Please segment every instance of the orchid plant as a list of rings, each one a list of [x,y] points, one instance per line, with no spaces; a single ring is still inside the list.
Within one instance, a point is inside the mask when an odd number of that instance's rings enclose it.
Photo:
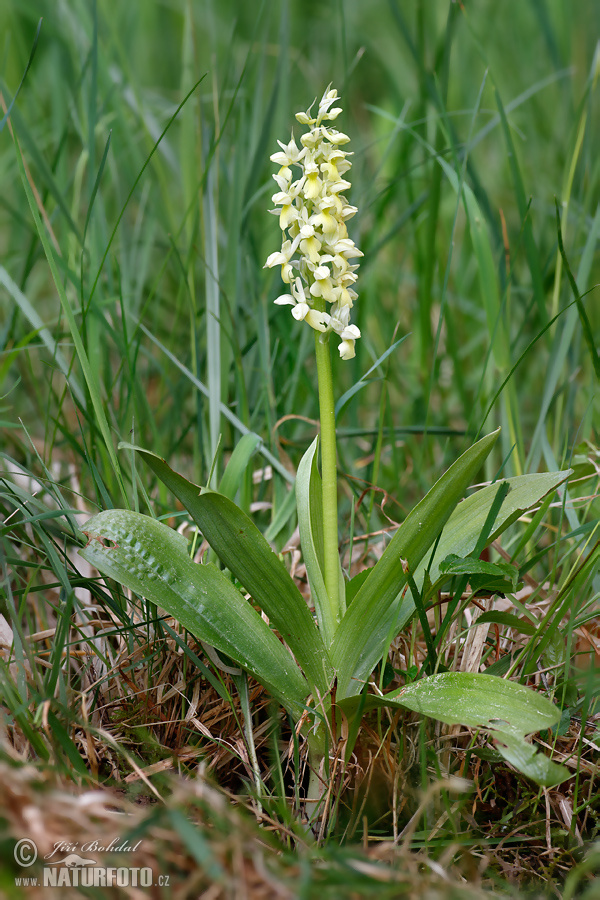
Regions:
[[[351,321],[360,252],[349,236],[346,222],[358,211],[346,201],[349,137],[330,125],[341,113],[337,91],[327,88],[313,116],[310,109],[295,116],[307,130],[296,144],[294,137],[270,158],[278,167],[273,202],[283,236],[282,248],[268,256],[266,268],[278,266],[287,289],[274,303],[291,306],[293,319],[314,329],[320,409],[320,433],[301,459],[295,485],[298,525],[312,602],[309,606],[286,567],[254,523],[234,502],[237,485],[231,474],[250,458],[247,434],[234,452],[218,491],[199,487],[172,470],[167,463],[146,449],[133,448],[182,503],[223,566],[191,561],[187,539],[156,519],[127,510],[105,510],[88,521],[85,532],[90,540],[80,554],[104,574],[156,604],[199,639],[252,675],[288,710],[308,744],[311,770],[307,809],[316,817],[330,760],[345,720],[345,756],[348,760],[363,714],[377,706],[403,707],[450,724],[462,724],[491,735],[500,754],[519,770],[543,786],[559,783],[569,774],[525,739],[528,734],[556,725],[561,713],[548,697],[520,683],[480,673],[437,671],[435,655],[429,660],[432,673],[384,695],[371,678],[376,665],[386,659],[390,643],[417,612],[423,619],[428,602],[448,582],[457,578],[459,592],[484,580],[497,591],[515,590],[518,571],[511,565],[481,561],[481,552],[513,522],[568,478],[570,471],[519,476],[494,483],[461,500],[494,445],[498,431],[481,438],[452,465],[403,521],[375,566],[348,579],[343,572],[338,547],[335,405],[329,340],[336,334],[341,361],[353,359],[360,331]]]

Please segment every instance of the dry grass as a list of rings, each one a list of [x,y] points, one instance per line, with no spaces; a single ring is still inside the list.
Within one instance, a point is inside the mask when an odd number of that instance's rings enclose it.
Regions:
[[[104,789],[81,791],[36,767],[1,765],[0,790],[5,800],[3,838],[31,837],[37,844],[40,857],[51,855],[58,843],[59,849],[53,859],[63,859],[65,843],[81,848],[94,841],[103,846],[116,842],[136,848],[126,857],[127,866],[151,868],[157,886],[149,891],[132,888],[114,888],[110,896],[137,898],[142,896],[184,898],[269,900],[273,898],[313,897],[354,898],[369,896],[420,898],[474,898],[491,895],[481,887],[490,856],[452,846],[436,861],[423,851],[411,852],[404,843],[378,842],[359,850],[338,851],[328,858],[294,835],[295,855],[285,851],[279,839],[287,837],[279,825],[264,817],[259,830],[248,815],[220,790],[210,784],[200,770],[192,779],[170,779],[168,804],[141,795],[135,803],[121,791]],[[103,865],[123,865],[123,853],[103,853],[90,849],[84,855],[94,857]],[[5,854],[5,877],[23,875]],[[28,888],[22,895],[36,898],[48,896],[43,888]],[[158,888],[158,876],[169,877],[169,888]],[[64,897],[81,895],[74,889],[60,894]],[[182,825],[182,821],[193,828],[193,838]],[[26,873],[39,876],[38,865]],[[11,896],[22,896],[17,889]]]
[[[306,866],[311,887],[301,896],[369,896],[368,889],[352,894],[352,880],[359,875],[394,896],[480,896],[502,880],[504,887],[547,884],[553,895],[598,834],[597,759],[597,713],[584,722],[574,716],[562,735],[536,740],[573,771],[573,779],[552,790],[537,790],[502,763],[489,764],[494,750],[468,729],[422,725],[414,715],[387,711],[366,718],[349,764],[343,765],[343,743],[337,748],[328,797],[329,831],[321,829],[322,847],[302,827],[301,793],[306,761],[303,744],[298,746],[298,786],[294,768],[294,736],[258,683],[250,684],[251,723],[245,724],[233,676],[214,665],[171,619],[149,624],[138,602],[131,597],[120,618],[82,590],[61,661],[67,692],[63,700],[76,713],[62,722],[88,773],[67,773],[48,715],[55,701],[38,702],[39,676],[49,664],[60,619],[51,612],[39,621],[39,597],[31,604],[30,621],[46,627],[27,636],[26,677],[32,693],[29,712],[48,748],[49,762],[43,766],[15,719],[2,721],[0,795],[5,797],[5,847],[24,836],[36,840],[43,856],[58,842],[106,841],[133,834],[143,841],[129,863],[171,876],[172,892],[153,896],[225,898],[292,897]],[[456,621],[447,639],[443,656],[449,666],[474,671],[520,649],[526,637],[505,626],[485,625],[466,631]],[[399,684],[408,668],[424,662],[426,645],[416,627],[395,641],[388,660],[396,671],[391,684]],[[579,665],[593,665],[599,623],[592,620],[578,636]],[[263,791],[259,802],[254,793],[256,773],[247,741],[250,724]],[[340,854],[343,889],[335,893],[336,862],[320,867],[330,853]],[[480,601],[464,607],[463,624],[470,625],[481,612]],[[17,680],[18,666],[8,654],[8,634],[4,634],[4,661]],[[211,680],[192,664],[187,647],[207,667]],[[541,688],[552,682],[552,670],[531,679]],[[46,609],[58,609],[58,596],[48,587]],[[301,586],[302,564],[296,564],[295,576]],[[434,630],[438,620],[435,608],[429,620]],[[123,628],[123,613],[136,627]],[[141,896],[132,887],[122,895]],[[185,823],[193,825],[192,843]],[[284,786],[288,799],[276,796]]]

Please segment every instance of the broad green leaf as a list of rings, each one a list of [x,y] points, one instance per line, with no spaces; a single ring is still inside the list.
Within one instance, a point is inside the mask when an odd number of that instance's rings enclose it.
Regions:
[[[290,648],[311,684],[324,694],[328,691],[333,675],[323,641],[305,601],[282,562],[248,516],[230,500],[215,492],[201,489],[171,469],[164,460],[149,451],[133,447],[150,467],[186,508],[208,542],[223,562],[267,615]]]
[[[439,570],[443,561],[451,552],[466,558],[475,548],[496,496],[498,485],[492,484],[476,492],[458,504],[449,519],[436,546],[433,560],[428,556],[423,559],[417,568],[414,579],[419,590],[423,587],[425,570],[429,570],[430,583],[424,600],[440,589],[449,576]],[[484,545],[487,546],[520,517],[530,507],[538,504],[543,497],[554,490],[571,475],[571,469],[564,472],[533,474],[504,479],[510,487]],[[415,605],[412,596],[409,592],[397,606],[396,626],[400,631],[415,614]]]
[[[469,576],[469,586],[474,596],[489,594],[508,594],[516,592],[523,587],[523,582],[518,580],[518,572],[516,577],[505,577],[482,574]]]
[[[234,503],[214,492],[207,491],[202,493],[190,511],[206,539],[222,561],[242,584],[264,611],[292,651],[310,683],[322,693],[328,692],[333,678],[333,672],[323,640],[306,603],[281,560],[272,550],[256,526]]]
[[[368,695],[363,708],[368,709],[387,706],[407,708],[450,725],[459,724],[486,731],[495,741],[498,752],[516,768],[537,783],[546,786],[556,785],[570,776],[567,769],[553,762],[524,739],[526,735],[551,727],[560,720],[560,710],[546,697],[523,685],[485,674],[454,672],[448,672],[420,680],[383,696]],[[351,698],[337,703],[348,716],[353,714],[361,698]]]
[[[366,579],[368,577],[372,567],[360,571],[350,579],[346,584],[346,605],[349,606]]]
[[[324,550],[322,496],[321,478],[317,466],[318,437],[313,442],[303,456],[298,469],[296,481],[297,512],[302,552],[317,618],[326,646],[330,646],[339,624],[334,618],[328,598],[324,580]],[[340,564],[339,580],[340,590],[340,610],[345,611],[345,597],[341,593],[344,588],[344,582]]]
[[[505,562],[493,563],[474,557],[460,557],[455,554],[451,554],[440,563],[440,572],[447,575],[468,575],[471,588],[474,592],[485,590],[512,592],[517,589],[518,577],[519,573],[517,567]]]
[[[476,621],[477,625],[488,623],[493,624],[500,624],[514,629],[521,633],[531,635],[535,634],[536,627],[533,623],[524,618],[504,611],[496,610],[492,610],[482,614]]]
[[[498,490],[498,484],[492,484],[476,492],[458,504],[446,524],[436,548],[429,570],[433,593],[449,577],[442,572],[441,564],[451,553],[464,558],[473,552]],[[554,490],[570,476],[572,470],[552,473],[529,474],[506,479],[509,489],[490,531],[486,547],[527,510],[539,503],[541,499]],[[424,571],[430,560],[423,560],[415,574],[415,581],[420,588],[422,584]]]
[[[480,440],[462,455],[438,481],[419,504],[411,511],[354,598],[338,629],[331,650],[333,663],[338,675],[338,697],[351,696],[359,692],[385,648],[391,630],[395,624],[408,572],[414,572],[428,550],[434,543],[458,502],[484,462],[499,434],[499,430]]]
[[[488,561],[472,557],[463,558],[454,554],[450,554],[441,563],[440,570],[445,574],[450,574],[454,575],[459,574],[486,574],[511,578],[516,580],[518,573],[518,569],[513,565],[506,563],[492,563]]]
[[[500,731],[497,737],[492,733],[495,740],[496,748],[501,755],[519,771],[541,786],[550,787],[557,785],[571,777],[571,773],[565,766],[555,763],[530,743],[521,738],[515,737]]]
[[[260,616],[226,577],[213,564],[197,565],[188,557],[186,539],[158,520],[127,510],[109,510],[99,513],[86,523],[85,532],[91,540],[79,554],[102,573],[149,600],[172,616],[200,640],[208,643],[231,658],[257,678],[276,699],[297,716],[301,713],[310,689],[290,654]]]
[[[235,501],[236,494],[240,485],[242,477],[257,447],[261,440],[257,434],[251,432],[242,436],[236,445],[230,458],[219,485],[219,493]]]
[[[557,630],[552,633],[543,653],[542,658],[544,667],[554,667],[558,669],[563,668],[567,659],[569,658],[570,651],[567,636]]]

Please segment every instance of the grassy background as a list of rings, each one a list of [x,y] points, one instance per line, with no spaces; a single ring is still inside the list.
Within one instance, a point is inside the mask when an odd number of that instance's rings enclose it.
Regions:
[[[598,647],[598,438],[599,232],[598,96],[600,9],[594,0],[456,3],[341,0],[337,2],[154,2],[0,0],[0,83],[5,106],[10,105],[36,46],[23,86],[0,135],[0,444],[2,471],[2,610],[13,631],[17,669],[3,666],[6,748],[84,781],[126,776],[133,754],[141,765],[165,758],[174,746],[206,746],[181,725],[125,734],[112,712],[92,722],[120,739],[116,748],[105,738],[106,763],[82,752],[82,697],[96,682],[105,686],[105,702],[128,690],[109,683],[126,647],[127,671],[141,692],[166,677],[164,648],[147,622],[155,613],[96,582],[73,551],[82,521],[99,507],[130,506],[181,522],[170,499],[117,443],[132,440],[157,452],[198,483],[220,478],[232,450],[247,429],[261,441],[242,479],[240,500],[283,547],[296,526],[288,498],[290,475],[314,433],[317,405],[311,333],[271,303],[279,291],[278,273],[261,268],[281,240],[276,219],[267,214],[273,189],[269,156],[289,134],[294,116],[333,82],[342,95],[340,126],[352,138],[352,236],[363,252],[356,320],[363,334],[355,360],[334,366],[339,395],[353,386],[399,338],[406,338],[374,371],[340,414],[341,538],[378,532],[391,518],[398,521],[476,434],[503,425],[501,445],[481,479],[575,466],[580,480],[552,506],[510,534],[507,545],[534,586],[518,613],[545,614],[545,643],[524,641],[520,673],[554,647],[556,699],[582,722],[573,758],[582,760],[593,731],[597,677],[577,656]],[[567,800],[586,842],[598,837],[592,774],[578,767]],[[432,762],[424,732],[416,742],[418,785],[428,785]],[[577,835],[556,812],[558,840],[573,868]],[[523,822],[535,822],[548,799],[524,801]],[[198,657],[178,655],[184,694]],[[171,700],[173,716],[185,717],[186,703]],[[225,753],[212,769],[234,765]],[[558,246],[557,207],[565,250]],[[222,672],[210,677],[222,692]]]

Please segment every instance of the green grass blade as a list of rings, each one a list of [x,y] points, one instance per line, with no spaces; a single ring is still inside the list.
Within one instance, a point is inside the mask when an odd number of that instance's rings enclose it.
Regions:
[[[32,133],[21,115],[18,106],[12,111],[12,116],[15,134],[14,139],[19,160],[21,155],[19,140],[26,147],[28,155],[35,165],[40,174],[41,179],[60,209],[63,216],[69,227],[70,232],[75,238],[80,246],[82,245],[82,237],[68,207],[64,192],[60,188],[53,172],[40,150]]]
[[[244,475],[251,459],[255,452],[258,445],[261,441],[260,437],[252,432],[243,436],[235,447],[219,484],[219,493],[234,501]]]
[[[94,413],[110,459],[124,498],[127,497],[111,433],[101,399],[97,374],[90,365],[77,322],[61,278],[53,248],[40,217],[32,190],[27,176],[18,142],[15,140],[19,168],[23,185],[40,240],[43,246],[61,304],[76,350],[88,389]]]
[[[138,323],[137,327],[159,347],[163,352],[204,396],[209,397],[209,390],[183,363],[142,324]],[[284,479],[293,485],[296,479],[269,450],[262,441],[258,446],[258,451]],[[252,434],[251,430],[224,404],[221,404],[221,412],[241,434]]]
[[[12,297],[22,313],[36,330],[60,370],[69,384],[74,397],[81,406],[85,405],[84,396],[82,389],[71,372],[71,368],[46,325],[25,294],[20,290],[4,267],[0,264],[0,282]]]
[[[555,197],[557,236],[559,250],[567,275],[570,287],[576,302],[584,338],[591,358],[596,378],[600,381],[600,355],[597,349],[591,325],[574,277],[571,270],[566,254],[563,242],[560,214],[558,202]]]
[[[548,316],[546,309],[542,272],[540,262],[540,253],[535,242],[529,209],[517,156],[505,111],[498,89],[495,89],[495,96],[500,115],[503,132],[507,148],[507,153],[520,217],[522,222],[523,238],[528,265],[531,277],[534,296],[542,325],[547,324]]]
[[[69,762],[72,768],[78,775],[84,779],[88,779],[90,776],[88,769],[76,745],[54,712],[49,712],[47,717],[49,729],[54,739],[60,747],[61,751]]]
[[[215,209],[215,195],[216,191],[214,174],[212,165],[206,178],[204,205],[204,231],[206,318],[207,381],[209,392],[209,426],[211,459],[217,455],[221,431],[222,390],[221,383],[221,355],[220,296],[217,235],[218,227]],[[214,479],[210,487],[215,487],[217,483]]]
[[[19,84],[15,93],[7,108],[5,113],[0,121],[0,133],[2,132],[10,116],[17,99],[22,88],[33,61],[37,47],[41,30],[43,19],[40,19],[38,23],[32,46],[30,53],[29,58]]]
[[[367,380],[392,353],[396,349],[410,336],[408,334],[397,340],[385,351],[359,380],[338,399],[335,406],[335,415],[337,419],[351,399],[370,382]]]

